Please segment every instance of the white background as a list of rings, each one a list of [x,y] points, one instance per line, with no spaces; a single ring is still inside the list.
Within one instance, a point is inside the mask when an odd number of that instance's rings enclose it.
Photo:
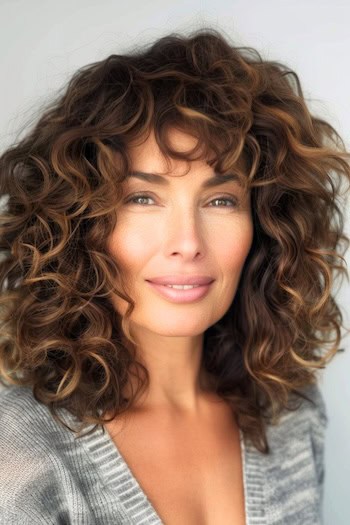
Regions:
[[[239,45],[255,46],[265,58],[286,63],[298,73],[311,110],[331,122],[345,140],[349,150],[350,126],[350,28],[350,2],[337,0],[263,0],[227,0],[197,1],[193,0],[161,1],[129,0],[125,2],[118,1],[66,0],[12,0],[7,2],[0,0],[0,147],[1,151],[12,143],[40,109],[80,66],[103,58],[112,53],[123,53],[135,44],[146,43],[158,37],[174,31],[190,31],[207,25],[225,31]],[[345,525],[350,523],[350,410],[350,365],[349,338],[343,338],[345,352],[336,356],[320,377],[320,385],[326,404],[329,420],[326,436],[325,466],[324,525]],[[350,286],[345,280],[336,295],[343,313],[346,325],[350,327]],[[349,234],[349,217],[345,228]],[[349,266],[350,254],[345,257]]]

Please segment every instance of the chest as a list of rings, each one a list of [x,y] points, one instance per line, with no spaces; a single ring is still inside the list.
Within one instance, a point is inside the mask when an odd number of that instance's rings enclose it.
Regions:
[[[222,413],[205,422],[194,422],[180,420],[177,424],[170,425],[165,421],[147,421],[135,420],[124,427],[122,431],[114,429],[110,426],[108,429],[114,442],[146,496],[165,525],[218,525],[245,525],[243,471],[239,438],[239,431],[230,413]]]

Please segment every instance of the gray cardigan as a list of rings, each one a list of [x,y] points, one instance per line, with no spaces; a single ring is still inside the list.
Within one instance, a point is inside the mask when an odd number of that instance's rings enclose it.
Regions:
[[[73,525],[159,524],[163,523],[154,508],[106,431],[103,435],[100,425],[91,435],[76,439],[74,434],[55,422],[46,406],[34,400],[31,388],[13,386],[0,389],[0,525],[20,524],[25,525]],[[284,412],[278,425],[267,427],[267,436],[271,451],[269,455],[264,455],[245,442],[241,432],[241,446],[243,463],[246,519],[246,525],[313,525],[322,524],[321,514],[324,473],[323,461],[325,428],[328,420],[324,401],[318,386],[314,385],[304,390],[316,402],[315,406],[305,400],[296,412]],[[74,418],[65,409],[64,413],[67,422],[75,422]]]

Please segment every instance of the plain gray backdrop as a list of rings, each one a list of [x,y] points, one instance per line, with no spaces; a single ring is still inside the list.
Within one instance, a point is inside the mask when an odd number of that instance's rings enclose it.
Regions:
[[[111,53],[123,53],[136,44],[146,43],[173,31],[186,32],[205,26],[223,30],[236,44],[256,47],[265,58],[285,63],[298,73],[310,109],[319,116],[329,120],[345,140],[348,150],[350,135],[350,58],[350,2],[337,0],[295,0],[291,1],[273,0],[216,0],[212,1],[180,0],[175,1],[115,0],[63,0],[59,2],[51,0],[0,0],[0,64],[1,72],[0,95],[0,150],[2,151],[19,137],[19,132],[79,67],[104,58]],[[325,487],[323,512],[325,525],[348,525],[350,521],[349,499],[350,495],[350,386],[349,381],[350,363],[349,338],[343,338],[345,352],[337,355],[324,371],[320,373],[320,385],[326,404],[329,420],[325,445]],[[350,326],[350,285],[345,280],[334,292],[342,310],[346,326]],[[346,224],[346,231],[349,236],[349,215]],[[349,266],[350,254],[346,253],[346,259]]]

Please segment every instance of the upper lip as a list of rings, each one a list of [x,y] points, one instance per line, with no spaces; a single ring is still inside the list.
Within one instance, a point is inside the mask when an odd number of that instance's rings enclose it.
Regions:
[[[209,276],[197,275],[166,275],[168,276],[163,276],[151,278],[146,280],[157,284],[170,285],[172,284],[177,285],[205,285],[210,283],[214,281],[215,279]]]

